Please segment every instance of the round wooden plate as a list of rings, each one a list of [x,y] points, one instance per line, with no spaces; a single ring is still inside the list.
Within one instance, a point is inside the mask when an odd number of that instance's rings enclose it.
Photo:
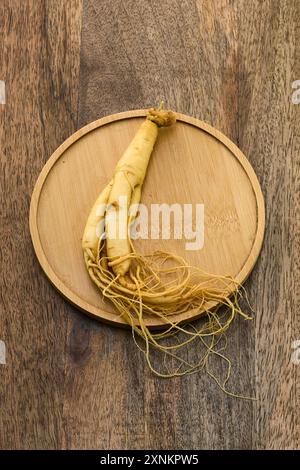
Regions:
[[[208,124],[178,113],[176,126],[160,130],[159,137],[152,155],[142,193],[142,202],[148,206],[152,203],[204,204],[204,245],[201,250],[187,251],[185,245],[187,240],[139,240],[134,244],[142,253],[150,253],[158,249],[174,252],[208,272],[232,276],[242,283],[250,273],[257,259],[262,245],[265,220],[263,196],[255,173],[245,156],[229,139]],[[30,230],[36,255],[46,275],[63,296],[84,312],[97,318],[120,326],[125,324],[108,301],[104,301],[86,271],[81,246],[81,239],[89,212],[98,194],[111,178],[115,165],[145,117],[145,110],[136,110],[108,116],[91,123],[78,131],[64,142],[52,155],[42,170],[33,192],[30,210]],[[190,320],[199,316],[200,311],[191,311],[175,320]],[[148,326],[161,326],[160,322],[149,319]]]

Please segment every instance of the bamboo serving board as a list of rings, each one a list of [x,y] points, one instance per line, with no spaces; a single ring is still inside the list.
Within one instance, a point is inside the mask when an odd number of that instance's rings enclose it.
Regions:
[[[242,284],[253,268],[262,246],[265,222],[264,201],[258,180],[249,162],[239,149],[225,136],[204,122],[178,113],[176,126],[160,130],[158,140],[152,155],[142,193],[142,202],[149,207],[153,203],[204,204],[204,245],[201,250],[189,251],[185,250],[186,239],[176,240],[172,238],[172,226],[170,240],[139,240],[135,242],[136,248],[145,254],[160,249],[172,252],[184,257],[189,263],[215,274],[230,275]],[[135,110],[109,116],[91,123],[78,131],[65,141],[52,155],[42,170],[33,192],[30,210],[30,231],[36,255],[47,277],[65,298],[84,312],[101,320],[121,326],[126,324],[108,301],[104,301],[86,271],[81,246],[81,239],[89,212],[97,196],[111,178],[117,162],[145,117],[145,110]],[[194,320],[201,312],[193,310],[183,315],[174,316],[174,320]],[[162,326],[160,322],[149,318],[148,325],[154,327]]]

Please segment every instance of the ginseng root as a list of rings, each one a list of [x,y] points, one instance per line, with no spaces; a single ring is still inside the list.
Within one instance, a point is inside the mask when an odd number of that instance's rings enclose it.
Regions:
[[[139,203],[150,157],[161,127],[173,125],[177,119],[172,111],[163,110],[162,106],[157,109],[151,109],[132,141],[117,164],[112,180],[102,192],[95,203],[88,218],[83,237],[82,244],[86,266],[90,276],[104,297],[110,300],[125,321],[132,327],[133,337],[137,345],[144,352],[151,371],[162,377],[170,377],[182,375],[205,369],[226,393],[237,397],[226,389],[226,384],[229,378],[231,367],[230,361],[223,355],[225,333],[237,314],[247,319],[251,318],[240,309],[239,302],[241,288],[235,280],[227,276],[213,275],[188,264],[184,259],[174,254],[160,251],[146,256],[136,252],[130,237],[130,225],[138,210],[130,211],[131,207]],[[190,325],[183,325],[175,319],[179,314],[183,314],[195,309],[205,317],[204,323],[200,321],[200,326]],[[227,374],[224,380],[217,379],[210,369],[209,356],[218,357],[227,363]],[[196,340],[202,352],[196,363],[179,353],[189,344]],[[157,318],[165,328],[154,333],[147,325],[148,318]],[[158,351],[164,353],[165,361],[158,361],[153,355]],[[226,307],[220,313],[220,306]]]

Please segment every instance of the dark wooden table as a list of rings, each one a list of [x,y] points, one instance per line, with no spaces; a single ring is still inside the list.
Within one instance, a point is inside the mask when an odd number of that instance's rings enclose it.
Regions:
[[[0,447],[4,449],[116,448],[201,449],[300,448],[300,366],[292,362],[292,343],[300,338],[300,106],[292,103],[292,82],[300,78],[300,2],[296,0],[83,0],[2,0],[0,4],[0,79],[6,84],[6,104],[0,105],[1,197],[1,297],[0,338],[6,344],[6,365],[0,365]],[[245,153],[256,171],[264,192],[267,214],[267,227],[263,251],[246,287],[256,312],[254,323],[236,322],[230,331],[228,352],[235,370],[231,385],[237,391],[257,394],[256,403],[238,400],[224,395],[206,375],[199,374],[172,380],[161,380],[151,374],[128,333],[89,319],[63,300],[45,278],[34,255],[28,228],[28,213],[31,193],[38,174],[54,149],[78,127],[107,114],[156,104],[163,97],[171,108],[207,121],[230,137]]]

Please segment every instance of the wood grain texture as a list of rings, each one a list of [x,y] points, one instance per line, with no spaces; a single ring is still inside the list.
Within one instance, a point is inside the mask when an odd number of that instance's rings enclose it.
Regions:
[[[145,372],[123,331],[107,339],[107,332],[91,325],[90,336],[95,343],[98,337],[117,352],[126,347],[138,368],[134,372],[129,369],[122,387],[126,392],[119,404],[117,395],[112,400],[110,387],[102,387],[102,399],[116,402],[111,414],[111,427],[115,432],[98,438],[95,444],[101,447],[143,447],[234,448],[299,447],[299,433],[297,415],[296,371],[290,360],[292,340],[297,333],[297,300],[293,296],[299,274],[295,264],[297,245],[297,225],[286,222],[297,218],[296,200],[298,167],[291,159],[296,145],[297,110],[290,107],[290,81],[296,73],[296,2],[271,1],[265,2],[224,1],[142,2],[125,1],[107,2],[86,1],[83,22],[79,126],[111,112],[151,105],[163,97],[169,106],[207,121],[231,137],[245,152],[257,170],[267,193],[271,214],[265,250],[258,267],[246,285],[257,314],[256,328],[238,323],[230,338],[229,355],[238,362],[234,385],[241,390],[256,391],[257,404],[236,401],[223,396],[205,377],[196,376],[164,383]],[[127,419],[116,427],[125,403]],[[130,425],[132,419],[139,430],[137,439]],[[94,360],[85,365],[85,371],[93,372]],[[138,388],[138,399],[132,404],[132,390]],[[89,413],[95,430],[99,418]],[[80,447],[80,439],[74,439],[69,446]],[[78,417],[77,428],[86,427]],[[99,386],[95,381],[93,388],[95,394]],[[277,216],[285,230],[280,227]],[[294,191],[288,189],[292,183]],[[290,154],[290,162],[285,161]]]
[[[300,106],[291,104],[292,82],[300,77],[300,9],[298,0],[212,0],[113,0],[84,0],[78,118],[77,113],[77,85],[81,4],[79,0],[5,1],[1,2],[0,80],[6,81],[6,105],[0,105],[1,179],[2,212],[1,217],[1,298],[0,337],[7,345],[7,366],[0,365],[0,448],[189,448],[300,448],[300,396],[299,381],[300,367],[291,363],[291,342],[300,338],[299,177],[300,134],[299,121]],[[258,395],[257,403],[238,401],[225,396],[203,374],[164,382],[152,376],[126,331],[106,326],[84,316],[66,303],[46,281],[33,254],[27,224],[30,194],[40,169],[52,152],[75,128],[108,114],[153,105],[162,98],[176,110],[206,121],[229,136],[249,158],[263,186],[267,211],[267,233],[259,263],[246,285],[256,312],[256,322],[245,327],[244,322],[237,322],[231,330],[227,352],[234,364],[234,379],[230,382],[235,390]]]
[[[262,183],[267,209],[267,227],[264,249],[258,266],[253,275],[249,288],[256,312],[255,357],[255,374],[258,401],[256,405],[254,425],[255,447],[289,449],[299,448],[299,407],[300,401],[299,388],[300,368],[291,362],[292,341],[299,338],[299,232],[300,228],[299,197],[299,116],[300,108],[291,102],[291,84],[300,73],[299,36],[299,2],[268,1],[264,2],[243,2],[240,14],[241,33],[239,43],[239,77],[241,85],[239,92],[239,145],[250,158]]]
[[[80,1],[4,0],[0,5],[1,30],[0,75],[6,84],[6,104],[0,107],[1,191],[1,297],[0,338],[5,341],[7,352],[6,365],[0,368],[0,449],[60,448],[62,444],[63,420],[64,361],[66,342],[67,321],[69,308],[49,284],[36,262],[28,229],[28,218],[30,198],[36,179],[43,165],[57,146],[75,129],[77,118],[81,6]]]
[[[164,98],[170,108],[206,120],[238,142],[237,106],[238,102],[237,33],[237,6],[234,2],[154,1],[148,2],[114,1],[85,1],[83,11],[79,113],[79,126],[112,112],[151,106]],[[85,349],[89,345],[91,353],[83,365],[71,359],[68,363],[67,378],[68,382],[66,402],[68,406],[66,423],[72,422],[73,428],[67,431],[67,447],[74,448],[89,446],[104,448],[251,448],[253,444],[252,424],[254,419],[253,406],[250,402],[242,402],[226,397],[211,380],[201,374],[167,381],[154,378],[127,333],[90,322],[86,324],[79,313],[78,318],[70,320],[69,333],[73,344],[77,334],[80,342],[84,324]],[[231,384],[236,391],[254,394],[254,326],[237,322],[230,335],[228,353],[234,363],[234,380]],[[79,414],[75,409],[75,403],[79,399],[85,409]],[[81,380],[82,376],[89,378],[88,393]],[[102,346],[97,357],[93,352],[96,345]],[[93,407],[89,406],[87,394],[93,396]],[[224,365],[217,365],[218,374],[224,372]],[[101,362],[102,374],[98,370]]]

